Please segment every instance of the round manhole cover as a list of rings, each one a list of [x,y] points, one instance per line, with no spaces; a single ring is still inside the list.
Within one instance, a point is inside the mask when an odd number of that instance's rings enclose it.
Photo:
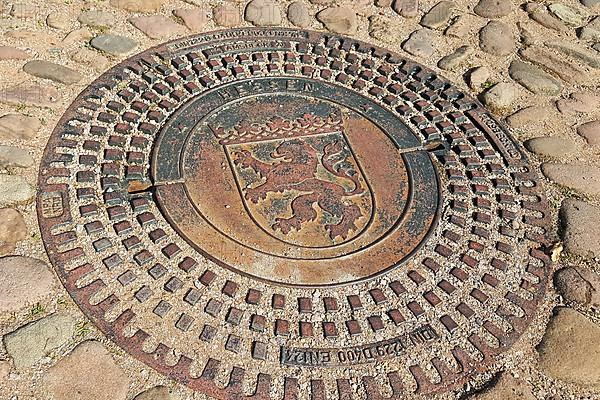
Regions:
[[[222,399],[246,397],[291,399],[310,394],[312,399],[360,394],[369,398],[406,392],[431,393],[457,390],[476,374],[487,372],[520,337],[534,317],[546,287],[549,260],[542,250],[549,219],[537,173],[508,132],[475,101],[427,68],[381,48],[336,35],[285,29],[241,29],[210,33],[168,43],[131,58],[102,76],[79,96],[61,120],[48,143],[40,172],[38,212],[46,250],[70,294],[99,328],[134,357],[194,389]]]

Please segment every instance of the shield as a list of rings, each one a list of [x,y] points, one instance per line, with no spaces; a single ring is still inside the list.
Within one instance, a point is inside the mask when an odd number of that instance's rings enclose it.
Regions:
[[[328,115],[305,114],[293,119],[275,116],[262,124],[242,121],[229,132],[216,132],[223,137],[219,141],[223,146],[247,211],[255,223],[270,235],[284,242],[303,247],[327,247],[352,240],[366,227],[373,211],[373,202],[371,193],[359,164],[344,134],[344,122],[342,114],[338,109]]]

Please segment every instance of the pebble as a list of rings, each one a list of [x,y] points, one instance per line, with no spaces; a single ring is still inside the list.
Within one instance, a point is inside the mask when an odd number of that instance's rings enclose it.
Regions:
[[[562,86],[559,81],[539,68],[531,64],[516,60],[514,60],[509,67],[509,75],[517,82],[533,93],[552,96],[558,95],[562,90]]]
[[[62,30],[67,30],[71,28],[72,23],[69,15],[63,12],[56,11],[49,13],[46,19],[46,24],[51,28]]]
[[[274,26],[281,25],[282,21],[281,9],[277,3],[271,0],[253,0],[246,5],[245,15],[245,19],[249,22],[257,26]]]
[[[539,368],[544,374],[556,379],[586,387],[600,388],[600,327],[593,323],[577,311],[564,307],[560,307],[555,310],[555,315],[550,321],[541,343],[538,347],[539,359]]]
[[[539,137],[527,140],[524,144],[528,150],[537,155],[558,158],[574,153],[577,149],[577,145],[572,141],[563,137],[554,136],[552,137]]]
[[[14,367],[19,370],[30,368],[52,351],[66,344],[72,336],[74,332],[75,319],[71,316],[66,314],[57,313],[28,324],[4,336],[4,342],[6,350],[13,360]]]
[[[104,56],[95,51],[91,50],[87,48],[83,47],[83,48],[78,49],[71,55],[71,59],[81,64],[87,65],[94,69],[94,70],[98,72],[102,72],[107,69],[109,64],[109,60]]]
[[[453,53],[446,56],[441,59],[438,63],[438,67],[445,70],[455,70],[468,60],[469,57],[473,54],[474,50],[471,46],[465,45],[456,49]]]
[[[0,60],[22,60],[27,59],[30,57],[28,53],[20,49],[10,46],[0,46]]]
[[[433,29],[438,29],[442,27],[447,23],[451,16],[453,11],[456,7],[456,3],[449,1],[441,1],[431,8],[429,12],[425,14],[421,20],[420,25]]]
[[[600,52],[600,42],[596,43],[591,47],[595,50],[599,52]]]
[[[27,151],[24,150],[17,147],[11,146],[0,145],[0,168],[13,167],[27,168],[33,165],[34,161]]]
[[[558,40],[545,42],[546,46],[550,47],[559,51],[566,55],[571,57],[588,65],[594,68],[600,68],[600,55],[598,52],[594,52],[580,45],[560,40]]]
[[[93,35],[90,30],[86,27],[81,27],[83,28],[76,29],[68,33],[65,37],[62,42],[67,45],[83,41],[87,42],[92,39]]]
[[[126,37],[110,34],[104,34],[95,37],[90,41],[91,46],[98,50],[103,51],[109,54],[114,55],[124,55],[129,53],[135,49],[138,45],[137,42],[132,39]]]
[[[513,0],[480,0],[473,10],[476,14],[482,17],[487,18],[500,18],[505,16],[509,14],[513,11],[514,7]]]
[[[213,10],[213,17],[217,25],[225,27],[233,27],[241,24],[241,14],[239,8],[234,5],[230,3],[224,3],[217,6]]]
[[[34,190],[23,177],[14,175],[0,174],[0,207],[12,206],[20,204],[24,204],[30,202],[35,194]]]
[[[23,66],[23,70],[33,76],[54,81],[60,83],[68,85],[76,83],[83,79],[83,75],[76,71],[70,68],[44,60],[33,60],[28,62]]]
[[[561,221],[563,242],[565,250],[569,253],[583,257],[600,257],[600,242],[598,239],[600,236],[600,208],[580,200],[568,199],[561,204],[560,215]]]
[[[38,13],[39,9],[35,4],[27,3],[18,3],[13,5],[11,9],[10,15],[16,18],[25,19],[30,19],[36,17],[37,13]]]
[[[32,305],[37,303],[52,293],[55,286],[55,280],[53,274],[44,262],[33,258],[18,256],[12,256],[8,257],[0,258],[0,288],[0,312],[14,312],[23,308],[28,305]]]
[[[13,252],[15,248],[15,244],[27,237],[27,228],[23,217],[19,211],[9,208],[2,208],[0,211],[0,256],[4,256]]]
[[[579,33],[579,38],[583,40],[596,41],[600,41],[600,16],[594,18],[591,22],[581,29]]]
[[[393,0],[375,0],[375,5],[378,7],[390,7],[392,4]]]
[[[515,378],[508,372],[503,372],[494,384],[490,387],[470,398],[470,400],[536,400],[536,398],[532,392],[532,388],[523,380]]]
[[[529,17],[543,26],[549,29],[555,30],[559,32],[566,32],[569,28],[557,18],[548,12],[547,8],[543,4],[532,2],[526,3],[525,10],[529,13]]]
[[[538,123],[541,121],[548,120],[556,112],[548,107],[542,106],[531,106],[522,109],[513,114],[508,116],[506,120],[510,127],[515,128],[520,128],[525,126],[531,123]]]
[[[52,107],[59,97],[59,93],[57,89],[51,86],[36,84],[19,84],[14,86],[3,89],[0,89],[0,102],[2,102],[14,105],[21,105],[45,107]]]
[[[482,50],[490,54],[498,56],[505,56],[512,53],[515,48],[515,38],[513,34],[511,26],[499,21],[490,21],[486,26],[481,29],[479,36],[479,43]]]
[[[408,39],[403,45],[402,48],[409,53],[415,56],[426,58],[432,56],[435,50],[434,44],[433,42],[435,38],[433,32],[427,29],[420,29],[420,30],[413,32]]]
[[[145,391],[137,395],[133,400],[174,400],[169,389],[164,386],[156,386]]]
[[[483,94],[483,103],[492,111],[496,113],[501,114],[512,109],[514,103],[517,98],[517,91],[514,85],[510,83],[502,82],[495,85],[489,90]]]
[[[538,65],[555,74],[565,81],[572,83],[584,83],[590,78],[580,67],[559,57],[552,52],[539,46],[530,46],[520,51],[520,54],[523,59]]]
[[[600,120],[594,120],[596,121],[591,121],[580,125],[577,129],[577,133],[581,136],[586,140],[588,144],[593,145],[600,145]]]
[[[558,184],[586,194],[595,195],[600,194],[600,168],[582,164],[571,164],[549,163],[542,164],[542,171],[547,178]]]
[[[481,89],[489,80],[491,76],[491,73],[488,67],[484,66],[479,66],[481,67],[477,67],[470,71],[468,78],[468,83],[470,88],[477,91]]]
[[[110,5],[116,8],[122,9],[127,11],[136,12],[152,12],[160,10],[161,6],[169,0],[110,0]]]
[[[311,23],[311,18],[307,6],[301,1],[297,1],[290,4],[287,11],[287,16],[292,24],[298,27],[304,28],[308,27]]]
[[[152,16],[143,16],[130,18],[129,22],[138,29],[144,33],[144,34],[152,39],[159,39],[177,35],[181,35],[185,33],[185,28],[181,25],[162,15],[154,15]]]
[[[583,278],[575,268],[567,267],[556,272],[554,276],[554,285],[557,291],[563,298],[566,303],[573,303],[585,306],[589,305],[591,302],[593,288],[591,284]]]
[[[182,20],[184,24],[190,31],[197,32],[201,31],[207,24],[209,19],[207,13],[204,8],[197,8],[189,9],[185,8],[174,9],[173,14]]]
[[[347,7],[329,7],[319,12],[316,16],[319,21],[329,30],[335,33],[344,34],[351,34],[356,32],[357,28],[357,16],[354,11]]]
[[[578,10],[561,3],[553,3],[548,6],[549,10],[558,18],[568,25],[576,27],[583,25],[589,16]]]
[[[41,127],[41,123],[39,119],[33,117],[20,114],[7,114],[0,117],[0,138],[8,140],[29,140],[34,138]]]
[[[571,98],[567,99],[562,99],[558,100],[556,104],[559,111],[564,114],[585,113],[589,113],[595,110],[600,107],[600,97],[590,93],[582,92],[576,92],[571,95]]]
[[[99,342],[90,340],[81,343],[74,348],[72,352],[49,369],[42,379],[43,385],[46,391],[55,400],[91,399],[98,400],[125,400],[130,380],[116,363],[103,345]]]
[[[78,18],[78,21],[83,25],[91,27],[102,28],[112,27],[116,22],[115,18],[113,14],[105,11],[101,11],[89,10],[81,13]]]
[[[412,18],[416,17],[419,13],[419,0],[394,0],[392,7],[395,12],[406,18]]]

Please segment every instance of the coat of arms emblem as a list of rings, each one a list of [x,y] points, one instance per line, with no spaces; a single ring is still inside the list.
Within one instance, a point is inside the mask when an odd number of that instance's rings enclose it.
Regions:
[[[372,208],[370,191],[358,164],[344,135],[344,122],[341,112],[335,112],[324,116],[305,114],[289,120],[275,115],[263,124],[253,123],[243,120],[228,131],[220,127],[214,128],[214,133],[224,147],[246,207],[257,224],[271,235],[301,246],[318,247],[346,241],[357,235],[369,220]]]

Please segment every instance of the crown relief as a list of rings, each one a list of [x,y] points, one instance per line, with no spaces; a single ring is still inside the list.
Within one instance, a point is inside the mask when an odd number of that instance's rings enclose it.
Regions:
[[[294,120],[288,120],[277,116],[270,118],[265,124],[250,123],[246,120],[243,120],[231,130],[225,131],[224,127],[212,128],[211,129],[221,145],[240,144],[245,143],[289,138],[339,132],[343,131],[343,121],[341,113],[333,113],[325,118],[308,113]]]

